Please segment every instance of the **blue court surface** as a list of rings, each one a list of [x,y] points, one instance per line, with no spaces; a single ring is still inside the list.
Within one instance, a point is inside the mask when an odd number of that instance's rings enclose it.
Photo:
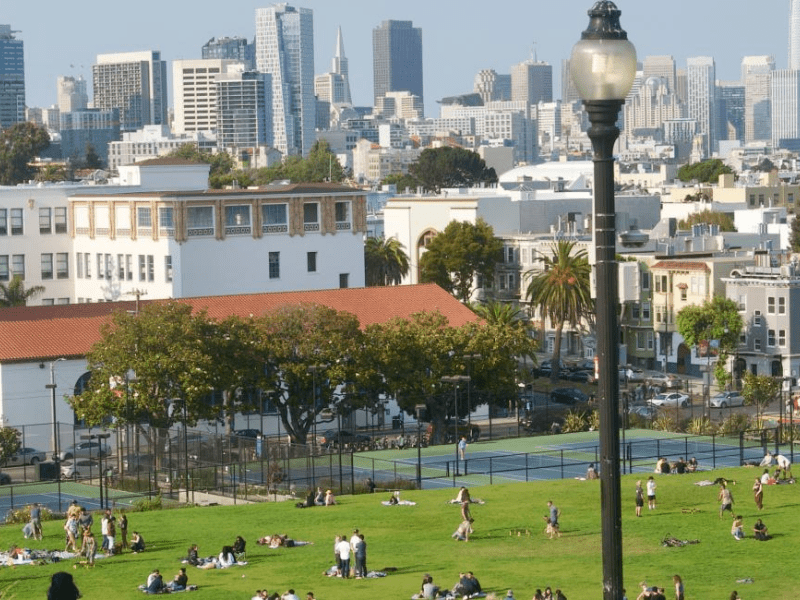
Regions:
[[[99,490],[97,486],[73,483],[63,484],[60,494],[56,483],[38,483],[17,485],[0,489],[0,516],[4,517],[12,510],[19,510],[34,503],[38,503],[55,513],[65,512],[73,500],[91,512],[101,509]],[[119,508],[131,507],[134,502],[141,499],[140,495],[131,495],[126,492],[124,496],[112,489],[110,498],[106,499],[104,490],[104,505]]]

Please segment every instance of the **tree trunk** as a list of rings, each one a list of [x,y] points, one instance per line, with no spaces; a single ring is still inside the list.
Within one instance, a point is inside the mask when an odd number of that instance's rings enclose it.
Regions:
[[[560,361],[562,333],[564,325],[564,321],[562,320],[557,324],[555,331],[555,335],[553,355],[551,359],[551,373],[550,378],[551,382],[555,383],[559,380],[561,361]]]

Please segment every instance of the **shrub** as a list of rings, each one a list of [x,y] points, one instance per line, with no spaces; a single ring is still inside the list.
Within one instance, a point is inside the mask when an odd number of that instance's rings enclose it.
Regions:
[[[696,417],[690,420],[686,428],[685,427],[686,432],[695,435],[710,435],[714,433],[716,428],[709,418],[705,417]]]
[[[662,431],[676,431],[676,422],[674,418],[668,414],[665,413],[658,416],[652,423],[652,429]]]
[[[18,509],[13,509],[8,511],[5,521],[6,524],[24,524],[30,522],[30,506]],[[54,515],[46,506],[40,506],[41,512],[41,520],[45,521],[54,520]]]
[[[136,510],[143,512],[149,511],[160,510],[163,508],[161,492],[152,498],[145,498],[135,501],[133,504]]]
[[[588,423],[586,413],[582,411],[571,411],[566,414],[562,431],[565,433],[572,433],[586,431],[588,428]]]
[[[718,432],[723,435],[730,436],[735,436],[742,432],[752,428],[753,424],[750,417],[748,415],[740,413],[732,413],[729,417],[725,418],[720,425]]]

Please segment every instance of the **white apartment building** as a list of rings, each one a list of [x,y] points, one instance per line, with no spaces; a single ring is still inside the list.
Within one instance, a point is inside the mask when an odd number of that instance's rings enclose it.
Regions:
[[[208,166],[175,159],[160,159],[122,168],[117,186],[55,186],[0,188],[0,281],[7,282],[15,275],[23,276],[26,287],[42,284],[46,291],[30,304],[47,304],[122,300],[137,294],[155,298],[355,287],[364,286],[363,237],[366,231],[365,196],[360,190],[331,184],[288,185],[246,190],[207,190]]]
[[[178,149],[185,144],[194,144],[201,150],[209,152],[216,149],[217,143],[216,136],[212,133],[200,131],[181,135],[173,135],[167,126],[161,125],[150,125],[134,132],[127,132],[122,134],[122,141],[110,142],[108,146],[108,166],[110,170],[115,170],[122,166],[131,164],[164,156]]]
[[[234,60],[214,59],[198,59],[194,60],[175,60],[172,64],[173,77],[174,117],[172,127],[173,133],[180,134],[199,131],[214,132],[217,126],[217,77],[228,71],[229,67],[243,64]]]

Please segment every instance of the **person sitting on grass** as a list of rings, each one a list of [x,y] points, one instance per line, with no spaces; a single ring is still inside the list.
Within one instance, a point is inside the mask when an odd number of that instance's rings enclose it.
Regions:
[[[147,582],[145,588],[146,593],[151,594],[159,594],[164,592],[166,586],[163,581],[163,578],[158,569],[155,569],[148,577]]]
[[[766,525],[763,523],[762,519],[758,518],[753,528],[754,538],[760,541],[766,541],[770,539]]]
[[[698,467],[699,467],[697,459],[695,457],[691,457],[687,463],[687,470],[689,473],[693,473],[697,471]]]
[[[171,592],[178,591],[182,591],[186,589],[188,582],[188,578],[185,567],[181,567],[178,572],[175,576],[173,580],[166,585],[166,588]]]
[[[434,584],[432,576],[429,574],[424,574],[420,592],[412,597],[417,600],[434,600],[438,595],[439,591],[439,587]]]
[[[594,463],[590,463],[587,469],[586,478],[588,480],[595,480],[599,477],[595,467]]]
[[[731,533],[737,541],[744,538],[743,525],[743,517],[740,515],[736,515],[732,522]]]
[[[187,557],[182,561],[194,566],[198,566],[201,564],[201,560],[199,556],[198,544],[194,544],[188,548]]]
[[[474,519],[470,518],[462,521],[455,532],[450,536],[457,540],[462,541],[469,542],[469,536],[473,531],[472,524],[474,521]]]
[[[137,553],[145,551],[145,543],[142,537],[138,531],[134,531],[132,535],[131,544],[131,549],[133,553]]]

